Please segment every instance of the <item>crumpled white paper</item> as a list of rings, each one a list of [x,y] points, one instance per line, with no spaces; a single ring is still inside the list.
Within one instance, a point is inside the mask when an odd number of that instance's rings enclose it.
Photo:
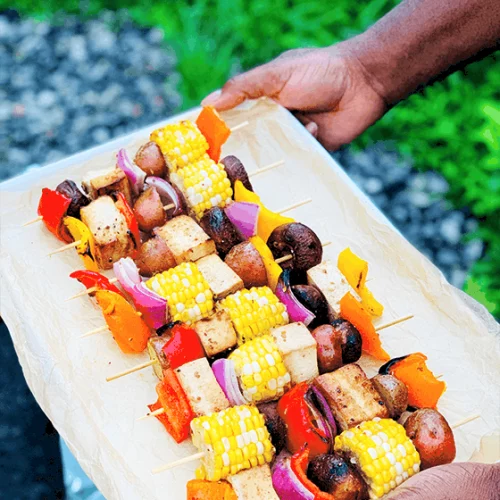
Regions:
[[[34,217],[42,186],[54,187],[66,177],[79,182],[85,171],[113,165],[118,147],[126,147],[133,156],[155,125],[143,130],[2,184],[0,205],[1,227],[1,314],[9,328],[27,381],[38,402],[65,440],[84,469],[108,499],[184,499],[186,482],[193,477],[195,463],[153,476],[150,469],[196,451],[191,444],[176,445],[155,419],[137,421],[147,410],[146,404],[156,401],[155,385],[157,381],[150,368],[107,384],[105,377],[146,360],[148,355],[125,356],[107,333],[80,339],[80,335],[104,323],[98,307],[88,297],[66,302],[66,298],[81,290],[81,285],[67,276],[82,265],[75,251],[68,251],[50,258],[46,254],[62,245],[40,223],[26,227],[20,225]],[[456,430],[457,460],[500,460],[499,416],[500,412],[498,326],[483,309],[449,284],[435,266],[406,241],[348,178],[326,152],[289,113],[271,101],[260,100],[223,115],[232,127],[247,119],[250,124],[232,135],[224,148],[224,154],[237,154],[250,172],[283,158],[287,164],[251,179],[255,189],[269,208],[278,209],[310,197],[314,202],[294,210],[290,215],[313,228],[322,240],[333,242],[325,250],[325,258],[336,259],[340,251],[348,246],[369,262],[370,287],[386,308],[380,324],[413,312],[415,319],[381,332],[383,344],[392,357],[422,350],[429,358],[428,364],[435,374],[442,374],[448,388],[438,407],[451,423],[478,412],[482,417]],[[379,365],[364,357],[361,364],[372,375]],[[167,121],[197,116],[198,109]]]

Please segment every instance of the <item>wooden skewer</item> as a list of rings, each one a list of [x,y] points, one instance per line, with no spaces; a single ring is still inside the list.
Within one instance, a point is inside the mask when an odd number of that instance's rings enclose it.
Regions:
[[[283,209],[282,209],[276,213],[281,214],[282,214],[309,203],[313,201],[311,200],[313,199],[309,198],[302,201],[298,202]]]
[[[83,240],[77,240],[73,242],[63,246],[56,250],[49,253],[48,256],[52,256],[53,255],[67,250],[71,248],[73,248],[79,245],[82,241]]]
[[[250,178],[275,168],[279,166],[284,164],[285,162],[284,160],[280,160],[271,164],[261,168],[251,173],[248,174]]]
[[[164,408],[160,408],[152,412],[150,412],[145,415],[138,418],[137,421],[139,421],[147,419],[151,417],[154,417],[162,414],[165,413],[165,409]]]
[[[294,255],[290,254],[288,255],[286,255],[275,260],[276,264],[280,264],[287,261],[292,259]],[[328,242],[322,243],[322,246],[323,248],[331,244],[331,241],[326,241]]]
[[[96,291],[97,291],[97,287],[91,287],[89,288],[84,290],[78,293],[73,296],[66,299],[64,300],[68,301],[90,294]],[[110,278],[108,282],[112,284],[115,283],[119,280],[115,277],[116,278]]]
[[[107,380],[109,382],[122,377],[124,376],[143,369],[154,365],[158,363],[158,360],[151,360],[131,368],[123,371],[112,376],[106,378],[106,382]]]
[[[90,331],[80,336],[79,338],[83,338],[94,335],[95,334],[101,333],[109,330],[108,326],[106,325],[100,327]]]
[[[35,223],[43,220],[43,216],[39,216],[34,219],[23,224],[22,223],[22,227],[25,227]]]
[[[163,209],[166,211],[175,207],[175,204],[171,203],[173,204],[170,204],[163,206]]]
[[[408,315],[392,321],[383,325],[376,327],[375,329],[377,332],[392,326],[406,321],[413,318],[414,316],[415,315],[412,314]]]
[[[159,467],[152,470],[152,473],[155,474],[168,470],[172,469],[178,466],[198,460],[204,457],[206,453],[204,452],[200,452],[169,463]],[[481,417],[479,414],[476,414],[463,419],[451,426],[452,429],[455,429],[468,423]]]
[[[205,452],[200,452],[193,455],[189,456],[159,467],[152,470],[152,473],[155,474],[174,468],[178,466],[198,460],[205,456]]]
[[[481,415],[480,414],[476,414],[471,416],[470,416],[463,419],[457,422],[450,427],[453,429],[455,429],[460,427],[466,424],[479,418],[480,418]]]
[[[249,122],[247,121],[245,121],[237,125],[232,128],[231,129],[231,133],[233,133],[249,125]]]

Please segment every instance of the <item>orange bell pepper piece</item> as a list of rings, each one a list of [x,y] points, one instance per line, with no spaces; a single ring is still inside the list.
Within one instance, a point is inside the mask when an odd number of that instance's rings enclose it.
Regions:
[[[148,340],[151,334],[150,330],[144,321],[138,314],[136,310],[120,295],[114,292],[107,290],[98,290],[95,294],[98,303],[102,310],[106,323],[122,352],[127,353],[140,353],[146,348]]]
[[[283,216],[268,209],[263,205],[258,195],[244,187],[241,181],[237,180],[234,186],[234,200],[240,202],[249,202],[259,205],[260,208],[258,216],[257,235],[266,243],[270,235],[275,228],[285,224],[296,222],[292,218]]]
[[[342,318],[349,321],[359,332],[362,338],[362,350],[377,359],[387,361],[390,357],[387,352],[383,349],[380,338],[372,323],[372,319],[369,313],[363,309],[362,305],[356,300],[352,294],[348,292],[340,301],[340,314]]]
[[[408,391],[408,401],[409,405],[419,408],[435,408],[441,396],[447,388],[445,382],[438,380],[426,365],[427,356],[419,352],[409,355],[389,365],[388,372],[407,385]]]
[[[190,480],[187,484],[187,500],[237,500],[237,497],[231,485],[224,481],[216,482],[205,480],[197,480]]]
[[[350,248],[347,248],[339,254],[337,267],[345,277],[352,288],[354,288],[360,297],[363,305],[373,316],[381,316],[384,310],[383,305],[377,301],[370,290],[366,286],[366,279],[368,271],[368,263],[352,252]]]
[[[204,106],[196,121],[196,125],[200,131],[205,137],[209,145],[208,154],[213,161],[218,162],[220,158],[222,145],[226,142],[230,135],[231,131],[224,121],[212,106]]]
[[[271,251],[264,241],[258,236],[252,236],[249,240],[255,247],[261,256],[266,269],[268,284],[272,291],[276,289],[280,275],[282,274],[283,270],[280,265],[276,263]]]

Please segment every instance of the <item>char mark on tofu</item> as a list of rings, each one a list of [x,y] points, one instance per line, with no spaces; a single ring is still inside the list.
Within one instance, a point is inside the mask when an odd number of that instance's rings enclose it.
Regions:
[[[128,179],[123,171],[116,167],[111,169],[105,169],[97,171],[90,171],[83,177],[82,184],[84,191],[88,194],[90,198],[94,200],[103,195],[112,195],[116,192],[122,192],[130,205],[132,205],[132,198],[130,186]]]
[[[185,364],[174,370],[185,392],[195,416],[203,416],[229,408],[230,404],[218,383],[212,370],[206,358],[201,358]]]
[[[161,227],[155,230],[155,234],[159,237],[163,239],[171,251],[177,264],[190,261],[194,262],[206,256],[216,252],[215,244],[203,230],[191,217],[185,215],[181,215],[172,219]]]
[[[198,321],[194,324],[194,328],[198,335],[205,351],[208,357],[212,358],[228,352],[236,347],[237,341],[236,333],[229,315],[225,310],[219,310],[209,317]]]
[[[93,235],[95,242],[95,255],[98,266],[102,269],[111,269],[114,263],[120,259],[128,256],[134,249],[134,244],[129,232],[125,218],[115,205],[111,197],[107,196],[102,196],[93,201],[87,206],[81,208],[81,219],[87,226]]]
[[[382,418],[387,418],[389,413],[381,396],[358,364],[349,364],[333,372],[321,375],[314,380],[314,384],[324,396],[332,410],[335,418],[342,431],[346,430],[359,424],[377,417]]]
[[[333,262],[327,260],[308,270],[307,275],[308,283],[317,287],[323,294],[327,301],[332,318],[340,318],[340,302],[346,293],[350,292],[354,297],[358,298],[357,294],[352,288]]]
[[[170,335],[165,335],[161,336],[152,337],[148,340],[147,347],[149,356],[152,361],[155,361],[153,368],[155,374],[161,381],[163,378],[163,372],[168,369],[170,365],[163,350],[164,347],[170,338]]]

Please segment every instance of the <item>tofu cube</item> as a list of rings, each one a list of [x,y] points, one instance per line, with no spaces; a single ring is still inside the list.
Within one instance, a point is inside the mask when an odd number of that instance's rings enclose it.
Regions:
[[[106,195],[110,195],[118,191],[124,194],[129,204],[132,204],[132,199],[130,185],[127,177],[121,169],[116,167],[95,171],[91,171],[84,175],[82,181],[82,185],[84,189],[88,194],[91,199],[96,199],[101,196]]]
[[[228,476],[228,480],[231,484],[238,500],[280,500],[273,487],[270,466],[266,464],[237,472],[237,474]]]
[[[271,329],[271,333],[283,358],[286,367],[290,375],[293,384],[297,384],[304,381],[310,381],[319,375],[317,356],[317,345],[316,341],[305,325],[299,321]]]
[[[132,239],[129,235],[129,230],[125,218],[115,205],[111,197],[107,196],[101,196],[86,206],[81,208],[81,219],[87,226],[93,235],[95,242],[95,258],[100,269],[111,269],[114,263],[123,257],[127,257],[134,249],[134,244]]]
[[[202,343],[204,349],[208,357],[213,357],[235,347],[237,343],[237,338],[236,333],[229,315],[225,310],[219,310],[210,317],[199,320],[194,324],[194,328],[198,335]]]
[[[194,414],[197,417],[224,410],[231,406],[218,383],[212,370],[208,362],[207,358],[201,358],[185,364],[174,370],[187,396]]]
[[[313,383],[321,392],[326,399],[342,432],[363,422],[377,417],[382,418],[389,418],[389,413],[383,399],[359,365],[355,364],[348,364],[331,373],[324,374],[316,378]]]
[[[208,255],[216,253],[216,248],[214,242],[193,219],[185,215],[180,215],[170,220],[165,224],[156,230],[156,234],[163,239],[171,251],[177,264],[184,262],[196,261]]]
[[[152,337],[148,340],[147,347],[149,356],[152,361],[155,361],[153,368],[155,374],[161,381],[163,378],[163,371],[168,369],[170,366],[168,360],[163,352],[163,348],[171,336],[167,335],[164,335],[162,336]]]
[[[336,317],[340,317],[340,302],[346,293],[350,292],[354,297],[358,298],[358,295],[332,261],[327,260],[308,270],[307,273],[308,283],[317,287],[322,292],[326,299],[331,313]]]
[[[196,261],[198,268],[209,285],[213,293],[216,300],[222,299],[228,295],[236,292],[244,287],[244,284],[241,278],[216,254],[211,254]]]

